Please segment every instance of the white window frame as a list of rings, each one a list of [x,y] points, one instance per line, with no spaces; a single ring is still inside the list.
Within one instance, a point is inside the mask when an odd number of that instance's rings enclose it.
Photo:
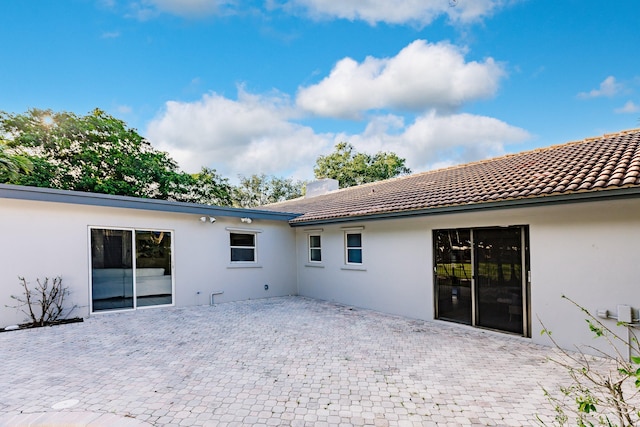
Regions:
[[[308,262],[314,264],[321,264],[323,260],[322,259],[322,237],[320,233],[311,233],[307,235],[308,251]],[[319,240],[319,247],[312,246],[312,237],[317,237]],[[312,256],[313,251],[319,251],[320,256],[320,260],[314,260]]]
[[[362,228],[357,228],[353,229],[344,229],[344,261],[346,266],[363,266],[364,262],[364,245]],[[360,235],[360,246],[356,247],[348,247],[348,235],[356,235],[356,234]],[[349,250],[360,250],[360,262],[349,262]]]
[[[322,241],[322,234],[324,230],[323,228],[312,228],[303,230],[306,234],[306,241],[307,259],[304,265],[306,267],[323,268],[325,267],[324,262],[322,251],[323,242]],[[316,250],[320,250],[321,261],[312,261],[311,258],[312,249]],[[311,245],[311,236],[318,236],[320,239],[320,246],[312,248]]]
[[[238,227],[224,227],[229,232],[229,236],[227,241],[229,245],[229,261],[227,268],[231,269],[236,268],[262,268],[262,265],[259,264],[259,242],[258,235],[263,231],[262,229]],[[254,234],[254,261],[231,261],[231,254],[230,235],[233,234]],[[241,248],[247,248],[246,246]]]
[[[89,275],[88,282],[89,307],[91,315],[100,315],[107,313],[152,309],[157,308],[175,306],[176,294],[175,265],[175,229],[151,228],[138,228],[114,226],[89,225],[87,238],[88,254]],[[103,230],[128,231],[132,233],[132,239],[131,243],[132,253],[133,295],[133,307],[129,308],[95,311],[93,305],[93,279],[92,238],[91,233],[93,229]],[[137,306],[137,279],[136,275],[137,263],[137,249],[136,232],[145,231],[170,233],[171,237],[171,290],[172,302],[169,304],[163,304],[144,306]]]
[[[239,230],[233,230],[229,232],[229,253],[230,257],[229,259],[231,264],[257,264],[258,260],[258,233],[253,231]],[[249,235],[253,236],[253,246],[235,246],[231,245],[231,237],[233,234],[242,235]],[[233,249],[253,249],[253,261],[233,260]]]

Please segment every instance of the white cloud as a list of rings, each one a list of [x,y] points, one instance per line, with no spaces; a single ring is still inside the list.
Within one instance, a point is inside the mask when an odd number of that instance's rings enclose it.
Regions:
[[[318,115],[332,117],[355,118],[363,111],[375,109],[392,108],[417,111],[423,111],[430,108],[454,109],[469,101],[491,97],[496,93],[500,79],[505,73],[502,67],[491,58],[486,59],[482,62],[465,62],[463,49],[444,42],[432,44],[422,40],[416,40],[404,48],[393,58],[381,58],[367,57],[361,64],[350,58],[346,58],[339,61],[328,76],[316,85],[300,88],[298,92],[297,103],[301,108]]]
[[[360,151],[370,152],[387,151],[394,152],[407,160],[407,165],[415,171],[421,171],[484,159],[505,154],[505,145],[523,142],[532,136],[523,129],[513,126],[494,118],[469,114],[438,115],[434,110],[420,116],[412,123],[404,128],[402,118],[387,116],[373,119],[361,135],[340,135],[337,139],[350,141]]]
[[[279,9],[291,14],[302,14],[314,19],[342,19],[364,21],[371,25],[383,22],[390,24],[409,24],[421,28],[429,24],[440,17],[446,17],[451,24],[466,24],[480,21],[506,6],[524,0],[390,0],[385,2],[376,0],[265,0],[262,6],[255,6],[251,3],[237,0],[132,0],[129,7],[131,11],[129,15],[141,20],[151,19],[162,13],[167,13],[189,18],[254,11],[259,7],[268,12]],[[113,7],[115,4],[114,0],[101,0],[103,4]]]
[[[451,2],[447,0],[390,0],[386,1],[372,0],[290,0],[281,2],[284,9],[295,10],[302,9],[310,16],[316,18],[339,18],[353,21],[362,20],[372,25],[382,22],[393,24],[411,23],[421,27],[429,24],[440,16],[447,16],[450,21],[457,23],[466,23],[478,21],[493,14],[496,10],[513,1],[501,0],[475,0]],[[270,3],[277,3],[275,0]]]
[[[132,3],[131,6],[133,16],[140,20],[147,20],[156,16],[162,13],[167,13],[188,18],[196,18],[218,14],[225,14],[235,10],[236,0],[141,0]]]
[[[627,101],[622,107],[615,109],[615,113],[621,114],[630,113],[635,113],[640,111],[640,106],[636,104],[632,101]]]
[[[463,50],[446,43],[430,44],[418,39],[393,57],[384,59],[368,58],[360,64],[348,58],[339,62],[329,76],[316,85],[300,89],[295,103],[288,95],[277,92],[266,95],[251,94],[239,86],[237,99],[233,100],[216,93],[205,94],[195,102],[168,101],[163,111],[148,125],[146,136],[155,147],[168,152],[186,172],[196,172],[203,166],[213,167],[226,177],[235,180],[237,176],[263,173],[300,179],[312,179],[315,162],[318,156],[330,153],[337,142],[348,141],[359,151],[373,154],[379,151],[391,151],[406,159],[408,164],[415,172],[488,158],[505,153],[507,145],[521,142],[532,137],[527,131],[491,117],[452,112],[467,102],[495,95],[504,69],[489,58],[483,62],[465,62]],[[361,133],[320,133],[299,122],[319,116],[340,117],[358,117],[367,110],[367,125]],[[415,120],[391,111],[410,110],[418,114]]]
[[[116,107],[116,111],[120,114],[130,114],[133,110],[131,106],[125,105],[119,105]]]
[[[469,114],[439,115],[434,111],[427,112],[406,126],[402,116],[384,115],[372,118],[361,134],[318,134],[312,128],[291,122],[295,114],[288,106],[286,99],[277,96],[267,97],[252,95],[240,90],[238,100],[231,100],[216,94],[205,94],[201,100],[192,103],[168,101],[165,111],[149,124],[147,135],[151,143],[157,148],[168,152],[186,171],[195,172],[202,166],[214,167],[224,176],[234,179],[240,174],[245,175],[264,173],[300,179],[312,179],[315,162],[319,155],[330,153],[338,141],[349,141],[359,151],[373,154],[382,151],[394,152],[407,160],[407,165],[416,172],[483,159],[504,154],[506,145],[522,142],[532,137],[528,132],[494,118]]]
[[[110,32],[106,32],[102,33],[101,38],[106,39],[114,39],[120,37],[120,35],[121,35],[119,31],[114,31]]]
[[[622,89],[622,85],[616,82],[615,76],[610,76],[600,83],[599,89],[594,89],[588,92],[581,92],[577,95],[579,99],[587,99],[601,97],[611,97],[615,95]]]
[[[165,111],[149,124],[147,134],[150,141],[157,148],[168,152],[186,171],[195,172],[202,166],[214,167],[225,176],[233,179],[239,174],[247,175],[261,173],[307,178],[317,156],[331,150],[333,140],[330,135],[316,134],[312,129],[289,121],[295,116],[287,98],[281,95],[263,96],[252,95],[239,88],[238,100],[231,100],[214,93],[205,95],[199,101],[191,103],[171,101],[166,103]]]
[[[108,9],[112,9],[115,8],[116,5],[115,0],[99,0],[98,3],[100,6]]]

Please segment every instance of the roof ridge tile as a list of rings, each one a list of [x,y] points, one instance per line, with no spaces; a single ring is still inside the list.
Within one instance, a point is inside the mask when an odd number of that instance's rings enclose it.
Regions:
[[[537,198],[550,195],[580,193],[640,186],[640,128],[626,130],[530,150],[438,169],[342,189],[309,199],[298,199],[264,207],[273,210],[283,209],[303,214],[291,222],[298,223],[314,220],[324,220],[386,213],[467,205],[526,198]]]

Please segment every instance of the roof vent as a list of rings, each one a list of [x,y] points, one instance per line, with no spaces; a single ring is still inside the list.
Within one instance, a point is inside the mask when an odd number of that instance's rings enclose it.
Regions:
[[[310,198],[326,194],[330,192],[335,191],[339,189],[339,184],[337,180],[328,178],[324,178],[326,179],[322,179],[307,183],[306,188],[305,198]]]

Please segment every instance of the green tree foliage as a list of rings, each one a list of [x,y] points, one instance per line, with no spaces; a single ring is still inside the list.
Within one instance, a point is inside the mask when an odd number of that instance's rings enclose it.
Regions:
[[[232,196],[234,188],[229,184],[228,179],[220,176],[215,169],[202,167],[200,172],[192,175],[193,183],[191,186],[191,190],[188,194],[184,194],[180,201],[198,203],[221,206],[231,206],[233,202]]]
[[[23,114],[11,114],[0,112],[0,135],[6,135],[8,146],[24,151],[33,165],[33,172],[27,175],[20,175],[16,183],[24,185],[129,196],[206,203],[231,204],[229,184],[211,169],[203,169],[200,174],[190,175],[180,171],[177,164],[167,153],[154,149],[149,142],[122,121],[98,109],[85,116],[79,116],[72,113],[33,109]]]
[[[15,183],[19,181],[22,175],[29,173],[33,169],[33,165],[26,156],[20,155],[14,150],[10,148],[6,142],[0,139],[0,183]]]
[[[410,169],[405,166],[405,159],[398,157],[395,153],[379,152],[374,155],[356,152],[353,146],[346,142],[340,142],[335,147],[335,151],[328,155],[318,157],[314,170],[316,179],[329,178],[338,180],[340,188],[344,188],[391,178],[411,173]]]
[[[569,375],[568,385],[560,386],[558,391],[543,389],[545,395],[555,411],[555,417],[552,423],[547,423],[538,417],[540,425],[592,427],[627,427],[640,426],[640,342],[637,336],[635,324],[618,321],[615,328],[608,326],[584,307],[565,295],[561,297],[574,305],[583,315],[594,340],[600,340],[605,349],[587,346],[587,351],[599,357],[586,354],[580,346],[569,352],[562,348],[541,320],[542,329],[541,334],[546,335],[557,349],[557,355],[549,359],[565,369]]]
[[[233,195],[233,204],[238,207],[249,208],[283,201],[303,196],[305,182],[271,176],[265,174],[257,175],[255,174],[248,177],[240,176],[240,184],[234,188]]]

